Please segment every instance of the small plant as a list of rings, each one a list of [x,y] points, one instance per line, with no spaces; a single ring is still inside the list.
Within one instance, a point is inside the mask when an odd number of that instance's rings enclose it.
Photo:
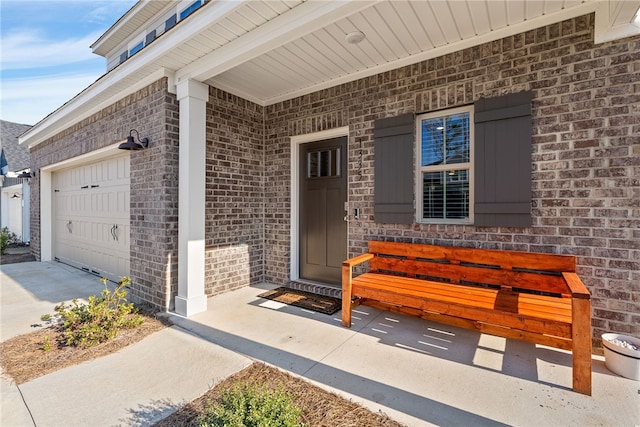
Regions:
[[[274,391],[270,390],[263,387],[237,384],[235,386],[223,391],[219,400],[208,404],[199,419],[199,426],[204,427],[222,426],[231,427],[302,427],[303,425],[300,421],[301,409],[295,405],[292,399],[281,387]]]
[[[48,336],[46,336],[43,341],[42,346],[42,350],[46,352],[51,351],[51,350],[53,347],[53,345],[50,337]]]
[[[12,238],[11,234],[14,234],[9,231],[8,227],[3,227],[0,231],[0,255],[4,255],[7,248],[11,242]]]
[[[127,291],[125,287],[131,283],[130,277],[123,277],[112,293],[108,288],[106,278],[101,279],[105,287],[100,297],[92,296],[88,297],[88,304],[81,303],[75,298],[68,306],[63,302],[54,308],[61,321],[60,325],[64,342],[68,345],[87,347],[99,344],[115,337],[120,330],[140,326],[144,321],[143,317],[138,314],[133,304],[126,302]]]

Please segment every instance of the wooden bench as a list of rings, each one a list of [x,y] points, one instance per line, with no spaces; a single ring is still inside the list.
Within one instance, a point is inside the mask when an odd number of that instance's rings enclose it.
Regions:
[[[522,340],[573,351],[573,390],[591,396],[591,320],[590,293],[575,272],[575,256],[560,255],[402,243],[369,241],[369,252],[342,262],[342,325],[351,328],[351,311],[358,303],[504,337]],[[354,268],[368,261],[370,267],[363,273],[354,277]]]

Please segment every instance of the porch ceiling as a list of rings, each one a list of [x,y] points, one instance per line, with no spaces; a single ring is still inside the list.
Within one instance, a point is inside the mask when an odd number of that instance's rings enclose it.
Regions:
[[[263,105],[271,104],[320,89],[427,59],[544,25],[595,11],[607,17],[601,17],[601,32],[627,25],[633,25],[640,1],[520,0],[472,0],[436,1],[395,0],[375,2],[366,1],[346,2],[335,1],[332,8],[322,8],[317,5],[328,2],[288,2],[291,10],[271,19],[264,16],[258,6],[266,8],[265,4],[250,2],[227,19],[191,40],[188,45],[200,58],[180,75],[180,79],[192,77]],[[239,36],[225,46],[228,51],[235,50],[242,60],[238,62],[226,61],[224,55],[220,56],[212,40],[230,31]],[[366,37],[358,45],[346,42],[346,34],[361,31]],[[273,33],[274,28],[292,25],[285,38]],[[265,23],[273,28],[258,37],[251,37]],[[242,42],[244,37],[261,47],[250,51]],[[304,26],[295,24],[304,14],[309,21]],[[261,25],[260,19],[270,19]]]
[[[596,12],[596,43],[640,33],[640,20],[636,19],[640,4],[640,0],[289,0],[240,1],[212,0],[182,23],[109,72],[20,137],[20,142],[32,147],[127,95],[163,77],[169,78],[170,91],[177,83],[189,79],[201,81],[262,105],[269,105],[329,87],[435,57],[581,15]],[[118,27],[140,22],[137,15],[146,17],[162,3],[143,0],[109,31],[118,32]],[[359,30],[366,36],[360,44],[349,44],[344,36]],[[106,49],[111,40],[100,38],[93,47]]]

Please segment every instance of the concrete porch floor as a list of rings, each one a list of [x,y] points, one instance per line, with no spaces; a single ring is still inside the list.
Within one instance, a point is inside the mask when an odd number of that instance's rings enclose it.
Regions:
[[[622,378],[607,370],[602,357],[593,356],[593,397],[571,392],[571,354],[518,341],[507,340],[360,306],[354,314],[354,326],[350,329],[342,328],[339,313],[329,316],[258,298],[259,293],[276,286],[267,285],[244,288],[208,299],[208,311],[188,318],[169,314],[175,325],[110,355],[63,369],[18,386],[6,377],[0,378],[0,426],[74,426],[149,425],[203,394],[210,387],[257,360],[272,364],[411,426],[439,425],[456,426],[498,425],[541,426],[640,426],[640,382]],[[60,301],[99,293],[102,287],[97,277],[58,263],[29,262],[0,267],[0,341],[27,332]]]
[[[208,311],[188,318],[171,316],[176,324],[220,346],[254,359],[263,361],[304,377],[321,386],[362,404],[375,411],[379,410],[410,426],[434,425],[514,425],[529,426],[552,425],[577,425],[640,426],[640,383],[615,375],[606,368],[602,357],[593,356],[593,396],[585,396],[571,391],[571,355],[567,352],[514,340],[508,340],[458,328],[365,307],[356,308],[353,327],[349,330],[341,326],[340,313],[329,316],[258,298],[259,294],[272,285],[245,288],[209,299]]]

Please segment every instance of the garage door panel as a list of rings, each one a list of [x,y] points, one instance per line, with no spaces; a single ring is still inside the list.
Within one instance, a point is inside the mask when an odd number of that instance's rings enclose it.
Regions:
[[[129,157],[128,153],[120,156],[65,170],[57,171],[53,174],[54,192],[54,248],[56,259],[118,281],[123,275],[129,275],[130,233],[129,221],[130,199],[129,183],[130,179]]]

